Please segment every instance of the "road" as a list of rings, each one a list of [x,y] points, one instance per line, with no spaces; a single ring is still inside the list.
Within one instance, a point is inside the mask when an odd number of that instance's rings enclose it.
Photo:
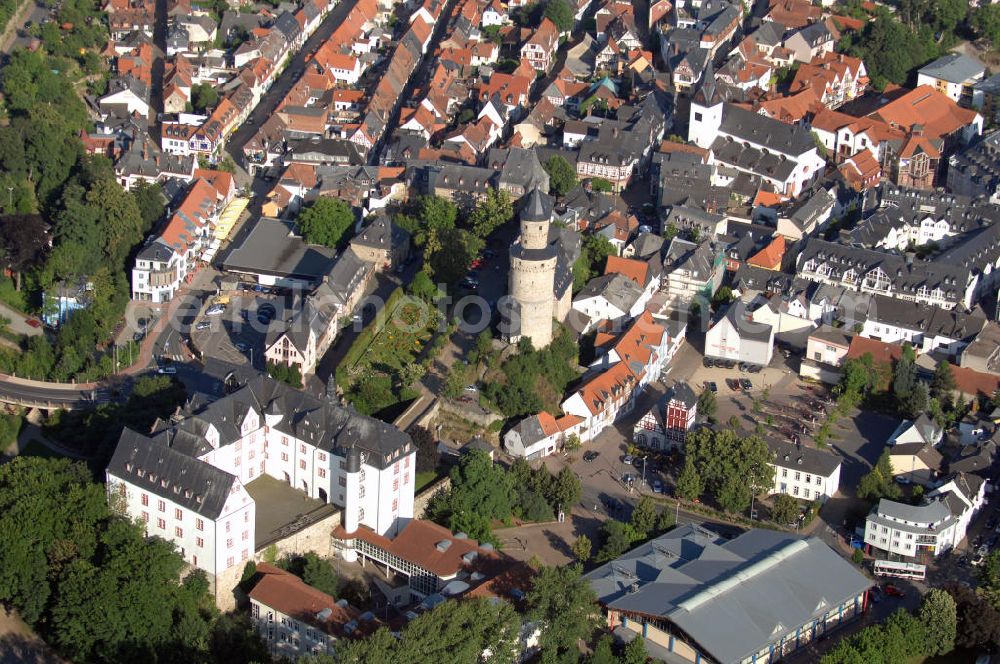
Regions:
[[[235,162],[245,168],[249,167],[244,160],[243,147],[253,137],[268,118],[272,115],[280,101],[287,95],[304,69],[307,54],[311,53],[322,45],[345,19],[356,4],[356,0],[343,0],[333,8],[317,29],[297,52],[290,58],[286,67],[276,79],[246,120],[228,139],[226,149]]]
[[[65,408],[69,409],[90,406],[111,400],[112,392],[106,388],[90,384],[75,385],[26,380],[0,374],[0,401],[28,407],[57,408]]]
[[[7,54],[17,48],[26,48],[31,38],[22,36],[22,28],[29,21],[33,24],[38,25],[49,16],[49,9],[30,0],[26,6],[21,8],[8,25],[9,31],[5,31],[0,42],[0,50]]]

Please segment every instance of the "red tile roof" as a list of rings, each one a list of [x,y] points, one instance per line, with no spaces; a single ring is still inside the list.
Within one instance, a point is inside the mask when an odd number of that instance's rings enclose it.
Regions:
[[[871,354],[876,363],[883,363],[890,364],[894,361],[902,358],[902,347],[895,344],[890,344],[877,340],[866,338],[858,335],[852,337],[847,356],[850,359],[859,358],[866,354]]]
[[[762,250],[747,260],[747,264],[770,270],[779,270],[786,248],[785,238],[779,234]]]
[[[309,585],[293,574],[267,563],[260,563],[257,567],[257,574],[261,577],[248,594],[250,598],[281,613],[314,626],[334,636],[346,635],[343,627],[360,616],[360,612],[349,605],[341,605],[331,596]],[[321,618],[319,613],[329,610],[329,615]]]
[[[645,287],[648,277],[649,265],[644,261],[620,257],[615,255],[608,256],[604,274],[607,275],[616,273],[627,277],[637,284],[641,287]]]

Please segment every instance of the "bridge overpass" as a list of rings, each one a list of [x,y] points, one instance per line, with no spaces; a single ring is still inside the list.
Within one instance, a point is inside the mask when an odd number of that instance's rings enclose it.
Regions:
[[[0,402],[28,408],[37,408],[45,410],[88,408],[111,401],[113,394],[107,385],[96,383],[62,383],[39,381],[21,378],[0,373]]]

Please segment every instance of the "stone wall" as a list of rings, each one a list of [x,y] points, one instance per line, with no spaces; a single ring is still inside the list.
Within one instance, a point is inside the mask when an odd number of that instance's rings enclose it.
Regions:
[[[414,510],[413,512],[414,518],[424,518],[424,513],[431,498],[439,492],[448,490],[451,485],[450,477],[446,476],[428,486],[414,497]]]
[[[487,411],[474,404],[468,406],[458,403],[454,403],[443,399],[439,401],[441,410],[450,413],[470,422],[482,428],[487,429],[492,423],[504,419],[501,415]]]
[[[309,551],[315,552],[322,557],[330,557],[334,554],[331,541],[331,531],[341,523],[341,511],[334,511],[302,529],[285,537],[267,544],[255,551],[253,559],[256,563],[264,562],[265,555],[270,546],[275,545],[277,559],[287,554],[302,554]],[[237,587],[241,579],[246,563],[239,563],[214,577],[208,576],[217,606],[221,611],[226,612],[235,609],[237,604]]]

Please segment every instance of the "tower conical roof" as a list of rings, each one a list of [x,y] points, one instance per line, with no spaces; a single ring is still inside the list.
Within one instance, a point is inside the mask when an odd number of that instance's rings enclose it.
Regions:
[[[521,213],[521,219],[527,221],[546,221],[551,220],[552,204],[550,198],[536,187],[527,195],[527,199]]]
[[[712,106],[723,100],[716,84],[714,68],[711,55],[709,57],[702,78],[702,83],[698,91],[694,97],[695,101],[706,106]]]

